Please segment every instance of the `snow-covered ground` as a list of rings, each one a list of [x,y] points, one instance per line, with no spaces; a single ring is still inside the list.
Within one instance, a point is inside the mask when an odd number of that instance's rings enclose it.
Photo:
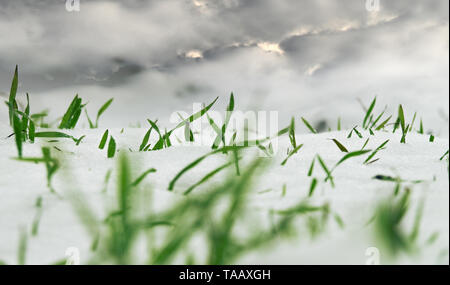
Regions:
[[[347,137],[349,130],[312,134],[297,134],[296,139],[303,147],[287,161],[285,166],[280,165],[290,144],[287,134],[278,139],[278,153],[272,158],[265,158],[270,164],[252,187],[248,206],[259,220],[268,220],[270,210],[286,209],[307,198],[312,177],[318,179],[318,185],[309,201],[312,205],[328,203],[332,213],[338,214],[344,222],[342,227],[332,219],[317,237],[312,238],[306,229],[299,229],[299,234],[291,239],[277,239],[271,247],[245,254],[236,263],[265,264],[365,264],[373,255],[372,247],[378,248],[381,263],[419,264],[448,264],[449,224],[449,187],[448,160],[439,158],[449,149],[448,137],[437,137],[433,143],[429,142],[429,136],[412,133],[408,134],[406,144],[400,144],[401,134],[381,131],[372,136],[368,131],[362,131],[363,139],[357,136]],[[61,164],[51,183],[58,194],[51,194],[47,186],[45,165],[15,161],[17,153],[13,137],[7,138],[12,132],[4,112],[0,127],[0,192],[0,260],[8,264],[16,264],[21,230],[25,228],[28,236],[26,259],[27,264],[49,264],[65,258],[67,248],[74,247],[80,249],[81,263],[89,262],[94,253],[90,250],[92,240],[76,214],[67,196],[70,191],[82,194],[99,219],[104,219],[114,195],[117,167],[116,159],[107,159],[105,151],[97,148],[105,128],[67,131],[76,137],[87,135],[78,147],[71,139],[49,144],[49,139],[37,139],[36,144],[24,144],[24,157],[41,156],[41,145],[58,146],[51,149],[53,156],[57,157]],[[140,186],[152,190],[152,205],[157,209],[164,209],[187,197],[181,193],[212,170],[223,164],[228,158],[222,154],[211,156],[191,170],[178,181],[173,192],[168,191],[169,181],[183,168],[197,158],[211,151],[209,146],[180,145],[157,151],[137,152],[147,128],[109,129],[116,141],[120,152],[127,152],[132,163],[132,176],[136,177],[146,169],[156,168],[158,172],[149,174]],[[375,233],[374,222],[370,222],[379,204],[383,201],[393,201],[403,194],[406,188],[410,189],[412,198],[405,218],[400,225],[405,232],[411,233],[420,202],[424,200],[424,209],[416,245],[419,250],[409,254],[402,252],[394,259],[388,258],[389,254]],[[368,165],[362,164],[370,153],[347,160],[333,171],[335,189],[325,180],[326,174],[316,160],[312,176],[307,176],[311,161],[318,154],[330,168],[345,155],[333,142],[332,138],[339,140],[350,151],[361,150],[367,138],[371,138],[365,149],[375,149],[385,141],[390,141],[375,157],[380,159]],[[39,213],[35,205],[38,196],[43,198],[38,234],[34,236],[30,235],[32,225]],[[219,174],[203,185],[195,189],[193,194],[201,193],[224,180],[225,175]],[[400,194],[394,196],[395,182],[373,179],[378,174],[402,179]],[[189,251],[200,254],[206,247],[201,242],[193,245]],[[112,173],[105,192],[105,174],[111,169]],[[250,150],[243,155],[248,159],[254,156]],[[234,173],[232,165],[225,173]],[[139,254],[145,258],[145,250]],[[184,260],[175,260],[177,264]]]

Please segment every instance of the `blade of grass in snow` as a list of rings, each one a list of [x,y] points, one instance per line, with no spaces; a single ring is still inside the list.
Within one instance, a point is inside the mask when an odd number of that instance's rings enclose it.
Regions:
[[[35,137],[35,124],[30,120],[28,129],[29,139],[31,143],[34,143]]]
[[[18,248],[18,254],[17,261],[19,265],[25,265],[26,263],[26,254],[27,250],[28,238],[25,229],[21,228],[20,230]]]
[[[420,120],[420,124],[418,132],[420,134],[424,134],[424,130],[422,118]]]
[[[416,119],[417,113],[416,111],[413,116],[413,117],[412,121],[410,125],[409,132],[412,132],[413,131],[413,127]]]
[[[316,134],[317,132],[312,126],[305,118],[301,117],[302,120],[305,125],[312,133]]]
[[[336,213],[333,214],[334,219],[340,228],[343,229],[345,228],[345,224],[343,220],[340,215],[339,215]]]
[[[240,176],[239,159],[240,159],[239,157],[238,148],[234,147],[232,150],[233,154],[234,162],[236,173],[237,176]]]
[[[264,154],[268,157],[272,157],[274,153],[273,154],[273,149],[271,144],[270,143],[268,147],[266,147],[264,146],[258,142],[257,141],[257,146],[260,150],[264,152]]]
[[[289,130],[289,137],[291,145],[293,148],[294,150],[297,147],[295,135],[295,120],[292,116],[291,123]]]
[[[42,214],[42,198],[43,197],[39,196],[36,201],[35,204],[36,212],[35,216],[33,220],[31,232],[32,237],[33,236],[37,236],[39,228],[39,225]]]
[[[18,157],[21,158],[22,156],[23,141],[22,137],[23,135],[22,130],[21,121],[18,116],[18,115],[14,113],[13,116],[13,124],[15,139],[16,146],[18,153]]]
[[[199,111],[193,114],[183,121],[179,123],[176,127],[169,131],[169,135],[174,131],[179,128],[184,126],[187,122],[191,123],[201,117],[207,112],[209,111],[209,110],[215,103],[218,99],[220,97],[216,97],[216,99],[212,101],[209,105],[203,108]]]
[[[402,130],[405,130],[406,129],[404,113],[402,105],[400,103],[398,110],[398,117],[400,121],[400,123]]]
[[[315,161],[315,157],[314,157],[310,165],[307,176],[309,177],[312,176],[314,168]]]
[[[330,183],[333,188],[335,187],[334,180],[330,170],[328,168],[322,158],[318,155],[316,156],[322,168],[325,172],[327,176],[326,175],[325,181],[330,180]]]
[[[112,169],[108,169],[105,175],[104,181],[103,185],[104,184],[102,191],[104,193],[108,192],[107,191],[108,182],[109,182],[112,172]]]
[[[412,230],[408,238],[411,243],[415,243],[416,242],[419,235],[420,228],[420,224],[423,216],[424,204],[424,200],[422,199],[419,203],[416,213]]]
[[[354,130],[353,128],[347,136],[347,139],[351,138]]]
[[[233,135],[232,139],[229,144],[230,145],[242,146],[247,147],[252,146],[256,146],[261,143],[268,141],[272,139],[280,136],[285,134],[289,132],[289,128],[291,127],[287,127],[279,131],[274,135],[265,137],[265,138],[253,140],[245,140],[235,143],[234,142],[235,139],[237,134],[236,131]]]
[[[320,212],[324,210],[324,206],[314,206],[310,205],[305,202],[303,202],[298,205],[291,208],[284,210],[279,210],[274,212],[281,215],[303,214],[305,214],[315,212]]]
[[[287,185],[285,184],[283,184],[282,189],[281,197],[285,197],[287,190]]]
[[[81,113],[81,109],[83,108],[82,101],[82,99],[78,97],[78,93],[72,101],[62,119],[60,124],[58,128],[63,129],[73,129],[78,121],[79,117]]]
[[[69,138],[73,140],[76,143],[80,140],[70,135],[60,132],[49,131],[47,132],[37,132],[35,133],[35,137],[40,138]]]
[[[111,136],[109,141],[107,153],[107,157],[110,158],[114,157],[116,150],[116,143],[113,137]]]
[[[157,169],[151,168],[147,170],[138,177],[138,178],[130,185],[134,187],[138,185],[144,180],[147,175],[151,173],[155,173]]]
[[[409,126],[406,126],[404,114],[403,108],[401,104],[399,106],[398,113],[398,117],[399,119],[402,132],[401,143],[406,143],[406,135],[408,131]]]
[[[215,175],[224,169],[235,163],[234,161],[226,163],[225,164],[217,168],[205,175],[202,179],[191,186],[182,194],[187,195],[190,193],[196,188],[207,181]]]
[[[222,131],[214,121],[208,114],[206,114],[209,123],[215,132],[216,133],[216,137],[211,147],[213,149],[217,149],[221,142],[223,142]],[[225,146],[225,143],[224,144]]]
[[[85,115],[88,121],[89,126],[92,130],[93,129],[96,127],[94,123],[92,121],[88,114],[88,112],[86,108],[83,110],[85,111]]]
[[[412,235],[404,232],[403,221],[410,208],[410,191],[405,191],[403,195],[397,199],[390,199],[381,203],[378,208],[375,214],[375,229],[379,240],[386,250],[386,253],[392,256],[396,256],[401,252],[410,253],[415,247],[415,238],[418,236],[415,232],[416,225],[413,225]],[[420,219],[420,205],[419,207],[419,212],[416,216],[416,221]]]
[[[370,129],[374,128],[379,121],[381,119],[385,112],[387,108],[387,106],[386,106],[383,111],[379,114],[373,122],[371,122],[370,127]]]
[[[228,106],[227,107],[225,121],[223,125],[222,124],[221,135],[220,137],[224,146],[225,146],[225,138],[226,130],[228,126],[232,113],[234,110],[234,95],[235,94],[231,93]]]
[[[384,142],[372,152],[364,162],[364,164],[368,164],[371,159],[377,154],[377,152],[383,149],[389,141],[390,140],[387,140]]]
[[[290,157],[298,152],[303,146],[303,144],[296,146],[293,150],[289,152],[288,156],[282,161],[281,165],[284,166],[287,162]]]
[[[310,185],[308,197],[312,197],[312,196],[317,185],[317,179],[315,178],[313,178]]]
[[[52,193],[55,193],[55,191],[51,184],[51,181],[53,176],[59,167],[59,162],[51,157],[51,152],[49,148],[47,147],[42,147],[42,152],[47,172],[47,185],[49,189]]]
[[[367,138],[361,149],[361,150],[365,150],[364,149],[367,145],[370,139],[368,138]]]
[[[23,141],[26,141],[27,137],[27,133],[29,120],[30,110],[29,95],[30,94],[26,93],[27,104],[25,110],[23,117],[22,115],[22,120],[21,124],[22,128],[22,133],[24,134],[23,139]]]
[[[17,104],[15,99],[16,97],[18,85],[18,67],[16,64],[16,66],[12,82],[10,91],[8,104],[9,106],[9,115],[10,125],[13,126],[13,122],[14,118],[13,119],[14,110],[17,109]]]
[[[98,111],[95,123],[95,127],[98,128],[98,124],[100,116],[107,110],[112,103],[114,98],[109,99],[104,105],[101,106],[101,107]]]
[[[348,152],[347,148],[341,143],[336,139],[329,139],[333,141],[340,150],[342,152]]]
[[[100,149],[104,149],[105,146],[108,138],[109,137],[109,133],[108,129],[106,129],[102,137],[98,147]]]
[[[139,148],[139,151],[143,151],[146,147],[148,144],[149,139],[151,134],[152,128],[149,128],[149,129],[146,133],[143,139]]]
[[[362,134],[357,130],[357,126],[356,125],[353,129],[353,130],[357,135],[359,138],[363,138]]]
[[[364,130],[365,128],[366,130],[367,126],[368,122],[367,122],[370,116],[371,115],[376,103],[376,97],[375,97],[372,102],[365,115],[362,126]]]
[[[206,158],[210,156],[224,151],[229,152],[227,151],[231,151],[234,149],[238,149],[243,148],[245,147],[237,146],[226,146],[212,151],[202,156],[201,156],[189,164],[185,167],[179,172],[177,174],[170,182],[168,188],[169,191],[173,191],[176,181],[185,173],[196,166]]]
[[[87,136],[83,135],[81,137],[75,140],[76,144],[77,147],[81,142],[81,141]]]
[[[361,150],[357,151],[351,152],[342,157],[336,164],[333,169],[334,169],[339,165],[343,163],[345,161],[353,157],[355,157],[363,155],[371,151],[372,150]]]
[[[381,129],[385,129],[384,128],[391,119],[392,117],[392,115],[390,116],[385,120],[377,126],[375,130],[378,131],[383,130]]]
[[[441,161],[446,157],[444,156],[448,156],[449,152],[449,150],[448,150],[440,157],[440,161]]]

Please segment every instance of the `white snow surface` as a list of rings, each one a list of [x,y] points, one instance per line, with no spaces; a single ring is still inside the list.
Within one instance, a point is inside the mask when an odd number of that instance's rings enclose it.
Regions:
[[[364,139],[359,138],[355,135],[347,139],[348,130],[316,134],[298,134],[296,140],[305,146],[289,159],[285,166],[280,166],[290,142],[286,135],[279,139],[278,151],[264,175],[259,178],[253,188],[249,205],[264,221],[270,209],[284,209],[297,203],[307,197],[311,179],[307,174],[310,163],[316,154],[320,155],[328,165],[333,165],[344,155],[329,138],[336,138],[352,151],[361,149],[367,137],[371,137],[365,149],[374,149],[386,140],[390,140],[386,148],[376,156],[379,160],[369,165],[362,164],[367,155],[347,160],[333,172],[336,188],[324,182],[325,174],[316,162],[314,174],[320,181],[311,201],[315,203],[328,202],[332,210],[342,217],[346,227],[341,228],[331,221],[325,231],[315,240],[305,234],[290,240],[281,240],[268,250],[254,252],[240,258],[236,263],[247,264],[365,264],[367,260],[366,249],[378,245],[372,227],[366,225],[373,215],[378,202],[392,196],[394,183],[372,179],[375,175],[382,174],[409,180],[425,180],[420,184],[403,183],[410,186],[412,192],[412,210],[424,198],[425,202],[424,214],[421,222],[419,238],[420,252],[413,255],[402,255],[394,260],[388,260],[381,249],[381,263],[416,264],[448,264],[449,224],[449,179],[447,160],[438,160],[449,147],[448,138],[436,138],[435,143],[430,143],[426,135],[408,134],[406,144],[400,144],[400,133],[378,132],[372,137],[368,132],[362,132]],[[78,147],[70,140],[63,140],[55,145],[63,151],[52,150],[52,154],[61,159],[62,165],[53,178],[53,185],[59,195],[51,194],[46,184],[46,173],[44,165],[17,161],[13,159],[17,154],[13,137],[6,138],[12,132],[8,125],[0,122],[0,260],[8,264],[16,264],[20,229],[25,228],[29,231],[36,213],[35,202],[40,195],[43,199],[43,209],[38,235],[28,237],[27,264],[47,264],[62,259],[68,247],[80,248],[82,264],[88,262],[91,255],[89,247],[92,241],[64,194],[70,189],[81,192],[100,218],[105,218],[108,199],[114,194],[115,174],[114,169],[108,187],[108,196],[102,193],[106,171],[116,167],[116,160],[106,158],[106,150],[98,150],[98,144],[105,129],[78,129],[68,132],[76,136],[87,135]],[[176,146],[158,151],[136,152],[147,129],[141,128],[109,129],[117,142],[119,151],[128,151],[134,177],[150,167],[156,168],[157,172],[148,175],[142,183],[146,187],[151,187],[153,195],[153,208],[162,209],[186,197],[180,193],[211,170],[221,165],[227,158],[223,155],[211,156],[180,179],[173,192],[168,191],[168,183],[181,169],[198,157],[211,151],[210,146]],[[53,145],[46,139],[37,139],[36,144],[24,144],[24,157],[41,156],[41,145]],[[407,230],[412,228],[415,211],[410,210],[403,227]],[[194,192],[206,191],[209,185],[220,182],[224,176],[219,175]],[[426,246],[427,239],[435,232],[439,233],[437,241]],[[283,185],[286,185],[286,194],[282,195]]]

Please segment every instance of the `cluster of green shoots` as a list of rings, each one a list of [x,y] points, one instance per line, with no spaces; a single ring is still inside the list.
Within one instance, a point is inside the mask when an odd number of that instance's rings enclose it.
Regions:
[[[231,93],[224,123],[220,126],[207,114],[216,102],[217,98],[197,112],[186,118],[180,116],[181,122],[171,129],[162,131],[157,120],[147,119],[149,126],[138,148],[140,152],[161,150],[172,146],[171,137],[176,129],[184,128],[185,141],[191,142],[195,139],[191,124],[205,115],[216,136],[209,152],[199,157],[180,170],[169,182],[168,190],[173,191],[179,179],[210,156],[229,155],[227,162],[212,170],[198,181],[181,191],[187,198],[161,212],[150,211],[142,216],[136,206],[146,189],[140,186],[148,174],[156,172],[152,167],[133,180],[131,176],[130,165],[125,151],[118,158],[116,207],[102,220],[95,216],[80,192],[72,193],[70,200],[92,237],[93,262],[125,264],[135,263],[134,255],[137,241],[144,236],[148,243],[149,252],[143,263],[156,264],[165,264],[173,262],[182,256],[190,263],[227,264],[235,261],[244,254],[267,245],[284,236],[292,236],[296,229],[295,221],[299,216],[305,218],[308,230],[313,236],[325,230],[330,213],[341,227],[345,224],[339,216],[331,211],[328,204],[313,206],[308,198],[312,196],[320,180],[314,174],[316,160],[325,174],[323,182],[335,187],[334,170],[349,159],[367,155],[362,164],[367,165],[378,162],[377,154],[387,147],[388,139],[374,149],[366,149],[371,136],[381,131],[386,132],[389,125],[394,133],[400,128],[402,132],[401,143],[406,143],[406,137],[413,129],[417,114],[413,116],[411,123],[407,124],[402,104],[398,108],[397,119],[393,124],[389,123],[393,116],[385,117],[386,108],[379,114],[374,113],[376,97],[365,111],[362,125],[353,127],[348,135],[348,140],[354,134],[361,139],[368,135],[361,148],[351,150],[335,138],[330,139],[344,155],[330,168],[320,154],[316,154],[311,162],[307,175],[311,180],[307,197],[296,206],[288,209],[269,212],[273,220],[270,230],[252,222],[246,225],[254,225],[244,237],[238,235],[236,229],[240,227],[249,210],[247,200],[255,176],[262,175],[267,161],[258,158],[244,168],[239,162],[245,148],[256,147],[270,157],[274,154],[271,139],[288,134],[290,144],[286,158],[281,162],[281,166],[286,166],[290,158],[300,152],[304,144],[298,142],[296,136],[296,121],[293,117],[289,125],[269,137],[250,140],[245,135],[243,141],[237,141],[237,130],[228,138],[226,134],[235,105],[235,97]],[[53,192],[51,180],[61,163],[51,154],[51,148],[47,146],[42,147],[42,157],[23,157],[23,147],[25,143],[34,143],[36,138],[50,139],[47,143],[56,142],[60,139],[72,139],[78,146],[84,137],[76,138],[61,131],[35,131],[53,126],[44,120],[48,112],[31,114],[28,93],[26,109],[20,111],[16,100],[19,72],[15,69],[8,103],[10,124],[13,130],[18,154],[17,160],[27,162],[42,163],[46,166],[48,187]],[[400,200],[381,205],[376,212],[376,227],[394,253],[403,250],[409,250],[417,239],[420,217],[418,217],[413,231],[408,237],[398,231],[398,226],[407,211],[409,191],[405,191]],[[90,128],[98,128],[99,119],[112,103],[113,99],[108,100],[99,110],[94,123],[89,117],[85,104],[77,94],[57,124],[58,129],[75,129],[84,108]],[[196,196],[193,191],[219,173],[233,166],[236,171],[221,183]],[[108,143],[107,158],[114,158],[117,148],[115,140],[106,129],[97,148],[103,150]],[[198,235],[207,241],[208,251],[204,259],[194,256],[190,245]],[[396,182],[395,197],[400,193],[402,179],[378,174],[374,179]],[[33,235],[37,234],[43,201],[38,200],[36,206],[38,210],[33,225]],[[19,253],[19,263],[25,263],[26,237],[22,236]],[[303,123],[312,134],[319,133],[307,119],[300,117]],[[423,123],[421,119],[418,133],[424,134]],[[151,143],[152,131],[156,133],[157,139]],[[341,130],[341,122],[338,118],[337,131]],[[105,179],[107,181],[111,173],[109,169]],[[448,156],[448,149],[441,160]],[[225,210],[219,205],[228,205]],[[435,138],[430,134],[431,143]]]
[[[262,159],[253,160],[242,171],[240,176],[229,175],[227,179],[201,195],[191,195],[167,208],[159,211],[150,208],[151,200],[148,189],[141,183],[148,174],[157,171],[150,168],[135,179],[131,177],[130,160],[124,152],[118,157],[116,205],[101,219],[95,216],[80,193],[71,193],[70,200],[92,238],[92,257],[90,262],[96,264],[129,264],[133,263],[152,264],[168,264],[180,261],[189,264],[229,264],[252,251],[267,247],[284,238],[295,237],[299,222],[303,221],[311,235],[315,236],[324,230],[331,212],[328,204],[312,205],[310,201],[304,200],[291,208],[270,211],[271,221],[270,226],[265,226],[256,220],[247,218],[253,216],[248,205],[253,182],[264,170],[266,162]],[[200,238],[208,245],[205,254],[196,254],[194,242]],[[147,254],[137,254],[138,241],[144,239],[147,243]],[[145,210],[138,206],[145,196]]]
[[[18,87],[18,67],[16,66],[11,86],[9,98],[6,103],[9,111],[9,122],[14,132],[9,137],[14,136],[17,150],[17,160],[25,162],[40,163],[46,164],[48,187],[53,193],[54,191],[51,185],[51,179],[59,166],[57,159],[52,157],[50,148],[46,146],[42,148],[42,157],[24,157],[23,152],[24,144],[29,143],[33,144],[36,138],[48,139],[47,143],[56,143],[61,139],[72,139],[76,145],[79,145],[85,136],[77,138],[61,131],[46,131],[48,130],[39,131],[35,130],[38,128],[44,129],[49,128],[52,124],[44,122],[44,118],[48,115],[46,111],[39,113],[31,114],[30,106],[29,93],[26,94],[27,104],[24,110],[20,110],[16,99]],[[74,129],[80,117],[82,110],[87,105],[82,103],[82,99],[76,95],[65,112],[57,126],[58,129]],[[112,102],[112,98],[102,106],[98,112],[96,119],[95,125],[89,121],[92,128],[98,126],[98,121],[100,117]],[[55,145],[53,148],[59,150]]]

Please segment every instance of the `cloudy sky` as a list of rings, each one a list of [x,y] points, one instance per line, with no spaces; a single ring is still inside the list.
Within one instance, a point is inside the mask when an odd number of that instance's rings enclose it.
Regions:
[[[353,122],[360,119],[361,109],[356,99],[366,102],[377,94],[381,105],[394,106],[402,102],[412,112],[417,111],[432,125],[440,126],[438,131],[448,134],[449,18],[448,0],[381,0],[379,9],[367,9],[365,0],[211,0],[175,0],[153,1],[140,0],[106,1],[80,0],[80,12],[67,12],[65,0],[0,0],[0,92],[8,93],[14,65],[18,64],[20,71],[20,92],[29,92],[36,109],[48,105],[66,104],[76,92],[89,101],[93,112],[100,103],[111,97],[117,98],[107,118],[109,124],[123,124],[124,117],[129,122],[143,121],[147,117],[163,117],[178,109],[189,109],[192,102],[207,102],[218,96],[222,97],[219,106],[224,106],[229,93],[234,90],[240,109],[280,110],[282,119],[295,115],[309,116],[315,122],[323,119],[330,122],[341,114],[344,121]]]

